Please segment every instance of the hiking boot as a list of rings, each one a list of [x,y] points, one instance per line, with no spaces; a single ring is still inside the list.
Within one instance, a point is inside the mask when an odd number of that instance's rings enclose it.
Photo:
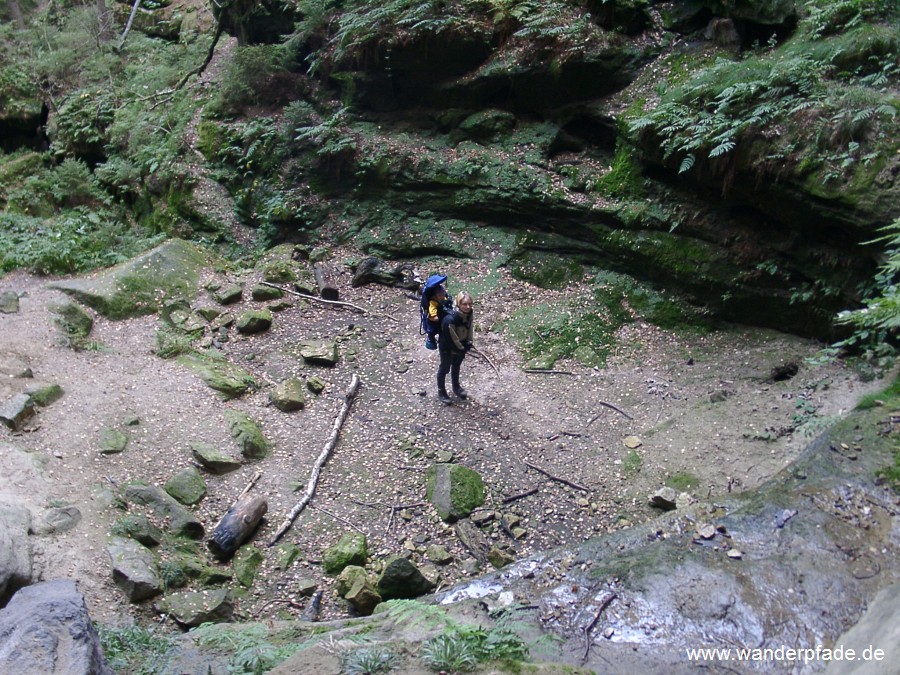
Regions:
[[[454,387],[453,390],[454,394],[459,398],[464,400],[467,399],[467,393],[465,389],[461,387]]]
[[[439,401],[445,405],[451,405],[451,400],[446,391],[438,391],[438,397]]]

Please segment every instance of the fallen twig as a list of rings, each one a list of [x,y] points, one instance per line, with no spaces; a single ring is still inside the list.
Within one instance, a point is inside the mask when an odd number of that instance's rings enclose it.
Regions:
[[[345,394],[343,405],[335,421],[330,438],[314,464],[306,492],[301,500],[296,504],[267,546],[273,546],[289,528],[297,517],[311,500],[316,489],[319,476],[321,470],[336,445],[341,428],[359,389],[360,381],[358,374],[353,374],[350,386]]]
[[[363,534],[366,534],[363,530],[346,519],[320,506],[315,505],[311,505],[311,508],[318,510],[330,516],[336,520],[343,523],[349,527]]]
[[[535,487],[527,491],[510,496],[503,499],[501,501],[502,504],[507,504],[512,502],[532,495],[538,492],[539,488]]]
[[[329,300],[312,295],[302,293],[288,289],[273,283],[262,281],[261,284],[273,287],[296,296],[313,301],[329,305],[346,306],[356,310],[361,313],[385,317],[395,322],[399,322],[395,317],[385,314],[372,312],[358,305],[344,301]]]
[[[562,483],[579,490],[590,492],[589,488],[583,486],[560,477],[556,476],[545,470],[527,461],[522,462],[527,466],[543,474],[553,480]]]
[[[574,373],[570,371],[555,370],[551,369],[529,368],[525,368],[522,372],[533,374],[545,374],[556,375],[554,374],[574,376]]]
[[[596,402],[621,414],[630,420],[634,420],[631,416],[612,404],[601,400],[596,401]],[[589,420],[585,425],[588,426],[598,419],[601,414],[597,414]]]
[[[584,664],[588,657],[591,645],[591,641],[590,634],[597,623],[600,617],[603,612],[613,600],[617,598],[617,594],[611,591],[610,595],[606,597],[595,613],[591,621],[583,630],[585,641],[585,648],[581,663]]]
[[[289,598],[277,598],[266,601],[253,615],[258,618],[269,605],[276,603],[285,603],[297,609],[304,609],[303,605]]]
[[[484,359],[492,368],[497,376],[501,376],[497,367],[489,357],[484,353],[472,346],[469,350],[476,355]]]
[[[239,499],[246,495],[254,486],[259,479],[262,475],[262,472],[257,472],[253,477],[248,483],[243,490],[239,495],[237,499]]]

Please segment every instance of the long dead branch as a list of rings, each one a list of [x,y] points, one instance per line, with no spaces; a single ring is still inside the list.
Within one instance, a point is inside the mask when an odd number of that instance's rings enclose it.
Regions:
[[[527,461],[523,461],[523,463],[530,468],[535,470],[553,480],[562,483],[579,490],[587,492],[590,492],[590,489],[586,487],[555,475]]]
[[[597,400],[596,402],[619,413],[628,419],[632,420],[635,419],[614,405],[610,403],[601,400]],[[590,419],[586,424],[586,426],[589,426],[600,417],[600,414],[597,414]]]
[[[501,500],[501,504],[507,504],[512,502],[532,495],[538,492],[539,488],[536,487],[531,489],[524,492],[512,495]]]
[[[124,45],[127,36],[131,28],[134,19],[141,4],[141,0],[135,0],[121,38],[117,47],[117,51],[121,51]]]
[[[354,373],[349,387],[344,397],[343,405],[334,423],[331,435],[324,448],[316,460],[304,495],[300,501],[295,505],[267,546],[273,546],[290,527],[295,520],[312,499],[318,482],[320,472],[336,445],[340,431],[347,417],[360,385],[360,378]]]
[[[372,312],[360,306],[345,301],[329,300],[315,296],[294,291],[273,283],[262,281],[261,284],[273,287],[296,296],[313,301],[328,305],[345,306],[352,308],[361,313],[367,314],[371,314],[384,317],[396,322],[399,322],[395,317],[385,314]]]
[[[523,372],[531,374],[565,375],[574,376],[574,373],[570,371],[557,370],[553,369],[527,368],[523,370]]]
[[[583,630],[585,641],[585,648],[582,660],[582,665],[586,662],[591,646],[591,641],[590,634],[597,623],[601,615],[613,600],[617,598],[617,593],[611,592],[600,605],[593,617],[591,621]]]

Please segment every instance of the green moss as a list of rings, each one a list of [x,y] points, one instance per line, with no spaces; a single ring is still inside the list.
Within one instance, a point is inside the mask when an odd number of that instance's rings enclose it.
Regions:
[[[880,392],[865,395],[859,401],[856,406],[855,410],[865,410],[870,409],[882,404],[893,406],[900,404],[900,378],[898,378],[888,387]]]
[[[534,284],[540,288],[555,289],[563,289],[571,283],[578,281],[583,277],[582,265],[575,260],[550,251],[524,249],[508,262],[508,266],[513,276],[518,279]]]
[[[688,471],[679,471],[666,479],[665,485],[679,491],[684,492],[694,489],[699,485],[699,479]]]

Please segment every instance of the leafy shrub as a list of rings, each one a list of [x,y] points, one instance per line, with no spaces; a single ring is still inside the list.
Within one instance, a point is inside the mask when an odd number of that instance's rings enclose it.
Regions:
[[[145,628],[136,625],[120,628],[96,624],[102,649],[111,668],[117,672],[126,672],[136,675],[151,675],[161,671],[168,653],[174,646],[174,642],[170,637],[158,634]]]
[[[397,659],[395,654],[386,647],[371,647],[358,649],[342,654],[340,659],[343,675],[373,675],[377,673],[388,672],[396,665]]]
[[[245,624],[238,626],[228,626],[220,624],[204,624],[190,632],[199,644],[211,646],[224,651],[230,655],[229,673],[260,675],[276,667],[303,646],[295,643],[275,644],[275,637],[270,635],[264,624]]]
[[[75,91],[65,99],[54,118],[55,122],[55,129],[52,134],[53,147],[57,153],[73,157],[98,157],[103,155],[103,146],[106,141],[106,132],[113,120],[115,109],[115,102],[109,90],[92,88]]]
[[[66,159],[60,165],[40,170],[25,179],[21,186],[11,189],[8,196],[9,209],[30,215],[52,216],[58,209],[67,209],[81,206],[99,208],[110,203],[110,198],[102,189],[97,180],[83,161],[74,159]]]
[[[281,99],[289,99],[295,92],[289,90],[291,81],[286,75],[291,65],[290,51],[281,45],[254,45],[240,47],[236,50],[234,58],[229,64],[215,96],[207,106],[207,110],[211,115],[222,116],[237,115],[249,106],[280,102]]]

